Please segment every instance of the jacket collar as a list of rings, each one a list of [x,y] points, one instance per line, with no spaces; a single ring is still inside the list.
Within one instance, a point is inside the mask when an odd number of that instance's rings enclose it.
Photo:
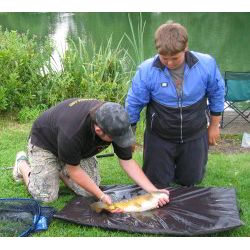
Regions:
[[[189,68],[191,68],[199,61],[197,57],[192,53],[189,51],[188,50],[185,54],[185,61]],[[156,67],[161,69],[162,71],[165,67],[165,65],[161,63],[160,59],[159,58],[159,54],[155,59],[153,63],[153,67]]]

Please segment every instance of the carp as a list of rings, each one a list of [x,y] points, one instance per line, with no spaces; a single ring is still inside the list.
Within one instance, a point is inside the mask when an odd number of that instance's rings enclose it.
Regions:
[[[90,205],[91,209],[99,213],[103,210],[107,211],[112,212],[117,209],[122,210],[122,212],[139,212],[151,210],[155,208],[158,208],[158,203],[159,199],[164,198],[168,199],[169,195],[166,193],[158,191],[154,191],[156,192],[152,192],[137,196],[134,197],[130,199],[127,199],[112,203],[113,204],[109,205],[100,201],[98,202],[93,203]]]

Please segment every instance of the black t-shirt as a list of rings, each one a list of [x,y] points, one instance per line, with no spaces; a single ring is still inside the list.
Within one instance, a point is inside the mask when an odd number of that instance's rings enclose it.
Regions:
[[[34,122],[31,132],[31,143],[35,145],[51,152],[64,162],[71,165],[78,165],[81,159],[84,159],[95,155],[108,147],[111,143],[103,141],[95,134],[93,124],[90,117],[90,110],[103,102],[96,100],[88,100],[75,98],[66,100],[60,103],[46,111]],[[124,160],[128,160],[132,158],[131,148],[122,148],[112,142],[114,151],[119,158]]]

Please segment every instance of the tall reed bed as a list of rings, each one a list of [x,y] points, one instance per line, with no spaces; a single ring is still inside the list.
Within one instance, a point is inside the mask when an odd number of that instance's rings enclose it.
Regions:
[[[133,23],[133,21],[129,13],[128,15],[128,19],[130,27],[131,34],[129,34],[125,33],[125,36],[129,43],[132,49],[133,55],[133,59],[134,65],[135,67],[145,60],[144,51],[144,34],[145,30],[146,22],[142,17],[142,15],[140,12],[139,18],[137,24]]]
[[[50,72],[49,77],[54,83],[50,90],[48,97],[48,103],[51,105],[63,99],[71,97],[94,98],[122,103],[123,103],[131,78],[132,73],[131,60],[126,50],[121,47],[123,37],[116,46],[112,41],[112,36],[106,42],[102,43],[100,47],[96,48],[95,43],[90,39],[84,39],[78,38],[77,41],[69,40],[69,48],[61,59],[61,63],[64,69],[60,72]]]

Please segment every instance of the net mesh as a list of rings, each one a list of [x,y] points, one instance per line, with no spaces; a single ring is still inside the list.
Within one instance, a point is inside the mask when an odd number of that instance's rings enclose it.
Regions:
[[[40,206],[38,202],[32,199],[12,198],[0,199],[0,237],[26,236],[33,232],[38,231],[36,226],[40,225],[38,229],[41,229],[41,226],[39,222],[41,218],[45,219],[45,223],[49,222],[55,212],[54,208],[49,209],[47,206],[45,209]],[[46,213],[43,215],[42,210]],[[47,226],[43,228],[43,229],[47,229]]]

